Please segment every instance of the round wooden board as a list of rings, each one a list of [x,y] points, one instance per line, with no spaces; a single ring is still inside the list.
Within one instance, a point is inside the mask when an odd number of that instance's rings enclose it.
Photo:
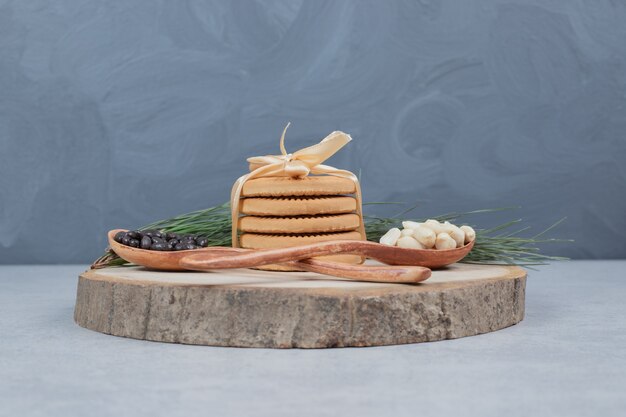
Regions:
[[[337,279],[319,280],[320,275],[304,272],[270,272],[244,269],[207,272],[157,272],[138,267],[112,268],[86,271],[79,278],[74,318],[80,326],[108,334],[155,341],[220,346],[281,348],[315,348],[401,344],[458,338],[493,331],[515,324],[523,319],[526,273],[522,268],[514,267],[455,264],[443,270],[434,271],[430,279],[421,284],[411,285],[368,283]]]

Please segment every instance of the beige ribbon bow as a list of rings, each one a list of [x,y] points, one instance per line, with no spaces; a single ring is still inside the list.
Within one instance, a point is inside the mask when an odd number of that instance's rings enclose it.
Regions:
[[[294,178],[302,178],[309,174],[328,175],[351,179],[355,184],[356,188],[357,210],[360,220],[359,230],[363,239],[366,236],[363,224],[361,191],[358,179],[352,172],[335,168],[327,165],[321,164],[353,139],[347,134],[339,131],[333,132],[317,144],[297,151],[291,154],[287,153],[284,145],[285,135],[290,123],[285,127],[280,139],[280,145],[281,155],[270,155],[248,158],[251,172],[238,178],[233,186],[231,194],[232,236],[232,247],[239,247],[238,235],[239,203],[243,187],[246,181],[254,178],[287,176]]]

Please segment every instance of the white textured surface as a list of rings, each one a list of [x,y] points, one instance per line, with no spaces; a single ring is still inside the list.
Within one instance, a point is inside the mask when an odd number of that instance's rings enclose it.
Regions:
[[[381,416],[385,415],[414,416],[619,416],[626,410],[626,348],[626,290],[625,261],[580,261],[557,264],[530,272],[527,288],[527,317],[521,324],[493,333],[455,340],[400,346],[322,350],[278,350],[219,348],[154,343],[108,336],[80,328],[72,320],[77,276],[85,266],[0,266],[0,415],[13,416],[209,416]]]
[[[222,270],[209,273],[197,272],[164,272],[152,271],[139,267],[130,268],[111,268],[97,271],[97,275],[114,277],[118,279],[125,279],[129,281],[185,284],[196,285],[240,285],[262,287],[300,288],[343,288],[347,290],[353,289],[357,290],[370,288],[392,287],[396,284],[369,283],[345,280],[338,278],[329,279],[320,274],[305,272],[293,272],[287,273],[260,271],[245,269]],[[476,265],[456,264],[443,270],[433,271],[431,277],[419,285],[425,285],[434,283],[486,279],[506,275],[505,267],[493,266],[486,270]]]

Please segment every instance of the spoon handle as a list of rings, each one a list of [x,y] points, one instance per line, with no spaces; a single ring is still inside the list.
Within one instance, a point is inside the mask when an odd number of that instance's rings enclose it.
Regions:
[[[348,253],[365,256],[385,262],[387,256],[381,256],[380,244],[363,241],[347,241],[331,241],[293,247],[273,249],[262,249],[230,254],[223,254],[226,256],[197,257],[189,258],[189,266],[202,267],[210,269],[247,268],[271,264],[288,262],[322,256]]]
[[[428,279],[431,275],[431,270],[425,267],[413,266],[383,266],[355,265],[336,262],[323,261],[314,259],[306,259],[293,262],[297,267],[308,271],[328,275],[355,280],[362,281],[388,283],[417,283]]]
[[[381,266],[359,265],[350,264],[312,259],[303,259],[301,260],[284,262],[283,264],[288,264],[306,271],[348,279],[362,281],[388,283],[415,283],[423,281],[430,277],[431,273],[430,269],[424,267],[414,266]],[[239,254],[228,255],[219,258],[215,258],[215,255],[210,253],[199,253],[186,256],[179,261],[179,265],[186,269],[203,271],[222,268],[209,265],[213,259],[240,258]],[[228,263],[228,268],[244,268],[234,259]]]

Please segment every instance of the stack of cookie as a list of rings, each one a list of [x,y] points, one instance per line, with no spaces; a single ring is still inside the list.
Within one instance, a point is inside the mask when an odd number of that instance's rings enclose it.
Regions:
[[[356,185],[352,180],[333,176],[309,176],[304,178],[276,177],[268,177],[249,180],[244,184],[238,212],[243,215],[238,220],[238,228],[240,232],[240,246],[244,248],[261,249],[288,247],[333,240],[363,240],[361,218],[357,213]],[[363,258],[353,255],[333,255],[319,258],[338,262],[361,263]],[[267,265],[262,269],[275,270],[297,270],[291,267],[283,265]]]

